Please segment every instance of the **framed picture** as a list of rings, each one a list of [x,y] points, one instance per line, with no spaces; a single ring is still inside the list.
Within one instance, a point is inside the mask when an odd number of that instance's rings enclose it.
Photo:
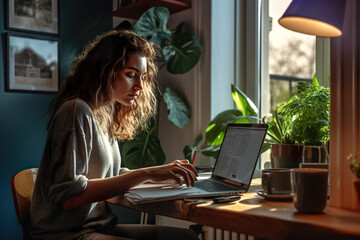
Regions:
[[[7,49],[7,74],[6,89],[7,91],[28,92],[57,92],[59,87],[59,43],[55,40],[49,40],[37,38],[32,38],[10,34],[8,34],[7,39],[8,46]]]
[[[58,19],[58,0],[8,0],[8,29],[20,30],[40,33],[53,34],[59,34]]]

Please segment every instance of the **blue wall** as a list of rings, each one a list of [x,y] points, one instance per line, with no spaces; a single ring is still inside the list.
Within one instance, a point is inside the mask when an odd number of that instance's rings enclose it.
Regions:
[[[47,110],[53,95],[51,94],[5,92],[4,87],[5,76],[4,69],[6,50],[6,39],[5,34],[9,32],[13,33],[17,33],[29,36],[43,36],[36,34],[28,34],[18,31],[7,31],[5,18],[7,15],[7,10],[5,6],[5,0],[0,0],[0,32],[1,36],[0,45],[1,45],[0,52],[0,191],[1,195],[0,206],[0,239],[21,239],[22,233],[21,227],[17,220],[12,198],[10,183],[11,178],[13,174],[27,168],[38,167],[40,162],[46,138],[46,126],[48,118],[43,117]],[[72,60],[82,49],[83,45],[99,33],[100,33],[112,27],[112,0],[59,0],[60,4],[60,35],[51,37],[60,41],[60,66],[61,80],[65,75],[69,68],[69,64]]]

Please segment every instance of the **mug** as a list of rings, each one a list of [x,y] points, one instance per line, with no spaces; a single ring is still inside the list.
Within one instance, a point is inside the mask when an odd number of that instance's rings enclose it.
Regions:
[[[292,170],[287,168],[272,168],[270,169],[264,169],[262,172],[262,187],[265,193],[271,195],[289,195],[292,193],[291,182],[291,174],[290,174]]]
[[[302,162],[305,163],[328,163],[329,161],[328,151],[327,150],[325,146],[303,146],[302,158]]]
[[[328,170],[319,168],[300,168],[298,169],[294,169],[291,175],[291,179],[293,196],[293,200],[295,208],[300,212],[305,213],[321,213],[325,209],[327,201],[328,183]]]

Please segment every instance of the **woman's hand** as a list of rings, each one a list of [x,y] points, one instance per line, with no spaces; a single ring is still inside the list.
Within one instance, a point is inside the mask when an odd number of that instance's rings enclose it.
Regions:
[[[194,183],[197,179],[198,174],[194,168],[189,162],[188,160],[177,160],[171,163],[159,166],[151,167],[144,169],[147,173],[148,177],[148,179],[157,182],[167,180],[174,180],[180,185],[182,185],[181,178],[183,178],[185,183],[188,187],[194,185]]]
[[[173,180],[182,186],[181,178],[183,178],[187,186],[193,186],[197,178],[198,174],[191,164],[186,160],[176,160],[174,162],[164,165],[132,170],[124,172],[120,175],[112,177],[95,179],[89,179],[86,190],[82,194],[71,197],[64,202],[63,206],[65,210],[70,210],[79,206],[86,204],[105,200],[120,194],[124,193],[129,189],[133,187],[149,180],[157,182],[167,180]]]

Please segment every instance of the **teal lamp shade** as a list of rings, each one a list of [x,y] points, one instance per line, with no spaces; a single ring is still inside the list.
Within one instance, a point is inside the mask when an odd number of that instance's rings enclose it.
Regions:
[[[346,0],[293,0],[283,15],[279,20],[279,24],[288,29],[298,32],[306,34],[315,35],[321,37],[337,37],[342,35],[342,28],[343,22],[346,3]]]

